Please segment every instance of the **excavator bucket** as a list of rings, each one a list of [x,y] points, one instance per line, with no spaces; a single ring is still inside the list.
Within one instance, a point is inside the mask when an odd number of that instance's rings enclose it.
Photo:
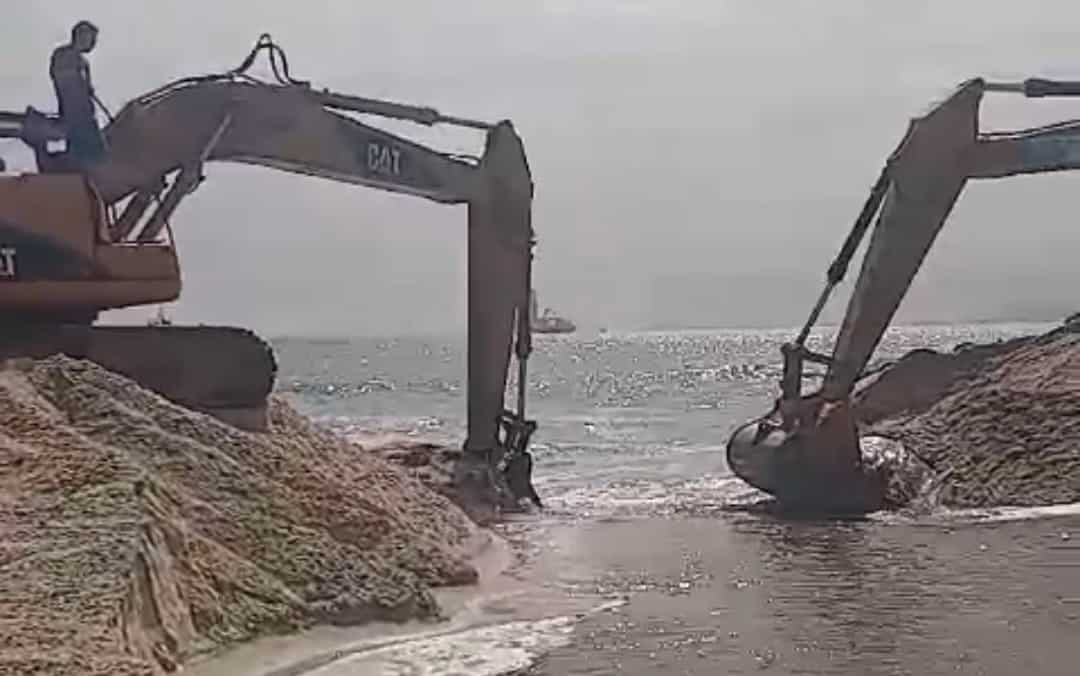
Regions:
[[[728,443],[727,458],[731,470],[744,481],[775,496],[781,502],[804,508],[863,512],[878,509],[885,501],[885,477],[867,468],[860,447],[856,419],[848,398],[970,175],[978,138],[978,109],[984,88],[982,81],[970,81],[924,115],[912,121],[903,140],[888,161],[880,193],[864,211],[862,232],[876,212],[877,220],[831,356],[811,355],[829,367],[821,390],[806,397],[802,393],[802,359],[811,354],[801,345],[827,294],[843,274],[830,270],[830,284],[797,344],[785,346],[784,392],[769,415],[738,428]],[[855,246],[844,245],[850,258]]]
[[[884,505],[887,477],[866,467],[862,461],[857,428],[851,408],[847,401],[827,402],[817,397],[794,402],[797,411],[786,410],[782,403],[765,417],[745,424],[735,431],[727,446],[728,466],[736,476],[756,488],[772,495],[785,507],[803,512],[823,511],[837,513],[874,511]]]

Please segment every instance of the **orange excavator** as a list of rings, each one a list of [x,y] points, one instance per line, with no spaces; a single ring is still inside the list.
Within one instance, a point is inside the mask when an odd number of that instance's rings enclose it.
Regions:
[[[201,184],[207,162],[221,161],[245,163],[425,198],[434,202],[468,207],[468,385],[466,457],[480,467],[525,453],[535,423],[525,418],[525,365],[531,350],[528,315],[533,239],[531,220],[533,184],[521,140],[509,120],[493,123],[446,116],[433,109],[334,93],[292,78],[284,51],[265,34],[240,66],[228,72],[178,80],[128,102],[103,130],[109,151],[100,163],[78,170],[67,155],[50,147],[65,137],[58,119],[28,107],[23,113],[0,113],[0,137],[22,139],[34,152],[40,172],[0,178],[0,313],[4,327],[0,357],[43,356],[60,352],[89,359],[128,376],[176,402],[250,430],[264,430],[277,366],[269,346],[250,332],[238,328],[198,326],[95,326],[101,311],[175,301],[181,292],[181,273],[169,219],[181,201]],[[411,121],[423,125],[458,125],[485,133],[484,152],[479,158],[442,153],[360,121],[356,114]],[[516,411],[504,405],[511,350],[516,353],[519,369]],[[267,52],[274,80],[261,80],[248,73],[258,56]]]
[[[936,237],[969,179],[988,179],[1080,169],[1080,120],[1016,131],[984,132],[979,129],[979,106],[986,92],[1017,92],[1029,97],[1080,96],[1080,83],[1032,79],[1017,83],[991,83],[975,78],[960,85],[948,98],[911,122],[902,140],[887,162],[835,260],[828,269],[826,285],[796,340],[782,346],[783,370],[779,397],[770,413],[738,428],[727,443],[727,461],[734,474],[746,482],[774,496],[780,504],[797,509],[854,512],[874,511],[885,505],[888,476],[864,454],[849,399]],[[872,234],[831,354],[817,354],[806,347],[807,338],[832,292],[840,282],[873,220]],[[807,361],[827,366],[820,389],[803,394],[803,366]]]

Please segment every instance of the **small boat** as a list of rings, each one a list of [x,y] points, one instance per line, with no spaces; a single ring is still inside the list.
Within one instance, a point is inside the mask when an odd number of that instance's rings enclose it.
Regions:
[[[576,332],[576,325],[570,320],[555,314],[550,308],[545,308],[543,314],[538,315],[537,311],[538,305],[535,290],[530,293],[530,325],[532,333],[566,334]]]

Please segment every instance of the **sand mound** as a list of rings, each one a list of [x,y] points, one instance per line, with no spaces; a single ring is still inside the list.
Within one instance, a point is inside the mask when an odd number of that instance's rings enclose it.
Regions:
[[[168,670],[189,657],[262,634],[296,628],[315,621],[349,623],[378,618],[434,617],[439,612],[429,586],[473,582],[477,572],[466,563],[465,548],[476,529],[456,506],[385,461],[315,427],[279,400],[272,405],[272,433],[260,435],[245,433],[179,407],[92,363],[58,357],[38,362],[9,363],[0,373],[0,674],[152,674]]]
[[[875,434],[896,439],[930,466],[936,476],[941,504],[960,507],[1023,506],[1080,501],[1080,333],[1068,327],[1043,335],[964,349],[948,354],[919,350],[906,356],[858,392],[853,400],[865,434]]]

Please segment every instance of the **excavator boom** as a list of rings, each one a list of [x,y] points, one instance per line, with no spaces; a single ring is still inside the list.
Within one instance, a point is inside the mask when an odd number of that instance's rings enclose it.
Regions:
[[[885,478],[864,473],[858,435],[847,401],[968,180],[1080,169],[1080,121],[1071,121],[1039,128],[1007,132],[980,132],[979,107],[985,91],[1022,92],[1029,96],[1080,96],[1080,84],[1032,80],[1017,84],[989,84],[978,78],[962,84],[945,100],[911,122],[901,142],[891,156],[835,262],[830,266],[825,288],[797,339],[783,347],[784,369],[780,399],[770,413],[737,429],[729,442],[727,452],[730,467],[741,479],[786,501],[809,506],[867,511],[882,504]],[[804,344],[829,296],[842,279],[855,252],[875,217],[872,233],[831,354],[814,354]],[[802,366],[805,360],[828,365],[820,391],[802,395]]]
[[[104,200],[112,204],[164,175],[204,161],[227,161],[265,166],[286,171],[422,197],[441,203],[465,203],[479,196],[482,189],[477,164],[453,157],[355,120],[326,102],[342,103],[343,95],[322,94],[294,86],[279,86],[230,80],[181,84],[128,103],[105,130],[110,155],[90,172]],[[499,125],[487,125],[488,133]]]
[[[433,109],[318,90],[290,76],[282,50],[264,35],[239,68],[223,73],[178,80],[126,103],[104,131],[109,151],[100,163],[76,169],[67,155],[50,153],[49,143],[64,137],[57,120],[34,110],[0,114],[0,136],[22,138],[34,151],[42,173],[0,180],[0,238],[17,252],[18,272],[0,280],[0,306],[10,315],[34,318],[32,334],[61,336],[35,344],[35,352],[56,350],[94,358],[191,407],[212,398],[223,375],[172,378],[197,385],[171,387],[165,373],[183,374],[200,370],[191,331],[176,327],[145,327],[158,360],[172,359],[167,369],[143,359],[141,367],[128,369],[113,347],[117,339],[99,327],[58,328],[58,324],[87,324],[102,310],[174,300],[180,294],[180,278],[169,222],[177,207],[202,182],[206,163],[220,161],[249,164],[423,198],[442,204],[468,206],[468,436],[464,447],[478,456],[506,450],[506,438],[515,438],[522,454],[529,435],[510,434],[533,425],[524,419],[524,389],[520,389],[516,412],[506,411],[504,396],[512,346],[522,364],[529,356],[528,308],[531,268],[533,183],[521,140],[509,120],[492,123],[446,116]],[[425,125],[452,124],[485,132],[484,151],[478,159],[440,152],[357,119],[356,114],[407,120]],[[270,392],[262,346],[255,346],[251,380],[262,399]],[[258,52],[269,51],[276,82],[263,82],[247,74]],[[25,339],[13,347],[0,345],[0,353],[11,355],[28,349]],[[137,344],[137,330],[123,336],[128,346]],[[239,345],[234,329],[223,329],[234,347]],[[162,350],[171,334],[179,341]],[[58,274],[56,260],[69,261]],[[514,341],[515,322],[524,327]],[[198,349],[206,351],[208,341],[201,338]]]

